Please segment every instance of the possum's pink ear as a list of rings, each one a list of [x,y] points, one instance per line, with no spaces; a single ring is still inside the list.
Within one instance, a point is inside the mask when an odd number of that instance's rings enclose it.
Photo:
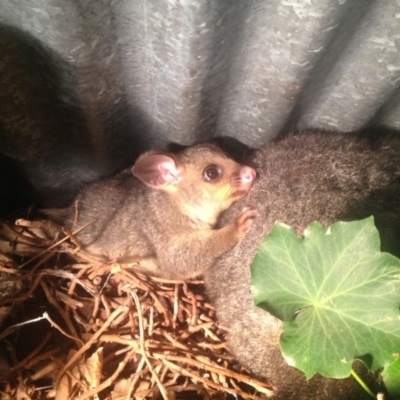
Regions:
[[[149,152],[140,157],[132,168],[132,174],[146,184],[152,187],[158,187],[170,183],[178,183],[182,178],[180,175],[182,170],[177,165],[175,160],[171,157],[165,154]]]

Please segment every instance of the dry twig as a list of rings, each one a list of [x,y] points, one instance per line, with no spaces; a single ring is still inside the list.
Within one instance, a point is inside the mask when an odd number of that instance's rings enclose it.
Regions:
[[[215,319],[215,312],[204,294],[202,282],[171,281],[144,276],[135,272],[135,264],[103,263],[84,254],[73,234],[51,224],[58,237],[65,236],[49,247],[49,237],[29,231],[32,226],[37,230],[40,226],[24,222],[23,231],[19,230],[15,241],[23,241],[25,257],[28,245],[32,246],[32,257],[17,266],[18,256],[11,268],[0,260],[0,272],[25,282],[26,292],[12,298],[0,299],[1,304],[9,306],[13,304],[51,306],[52,314],[44,313],[43,317],[51,323],[51,330],[46,333],[35,347],[21,359],[14,361],[14,365],[0,377],[1,390],[11,397],[23,387],[30,387],[37,397],[74,398],[82,400],[92,398],[128,399],[153,398],[159,391],[164,399],[179,398],[180,393],[206,392],[210,395],[217,392],[236,394],[245,399],[261,399],[262,395],[269,396],[272,388],[267,384],[254,379],[237,365],[227,350],[224,337],[226,332]],[[28,340],[19,330],[29,322],[34,328],[37,323],[32,318],[21,325],[16,324],[4,332],[11,346],[18,348],[20,341]],[[54,390],[44,387],[36,387],[35,379],[47,380]],[[104,356],[96,358],[95,368],[92,361],[98,348]],[[74,251],[64,243],[73,239]],[[102,378],[93,388],[94,376]],[[11,352],[15,358],[17,353],[12,347]],[[58,256],[66,250],[67,254]]]

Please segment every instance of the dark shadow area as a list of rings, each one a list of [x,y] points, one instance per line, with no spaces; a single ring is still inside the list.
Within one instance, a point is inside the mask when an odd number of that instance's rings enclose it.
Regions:
[[[342,215],[338,216],[338,220],[342,220],[347,221],[363,219],[373,215],[375,225],[379,232],[381,243],[381,251],[388,252],[400,258],[400,208],[399,197],[400,177],[388,186],[382,189],[374,191],[361,201],[352,204],[344,211]]]
[[[245,163],[247,159],[249,159],[255,150],[249,147],[236,139],[231,137],[224,136],[222,137],[215,137],[212,141],[227,153],[232,158],[240,163]]]
[[[138,155],[148,148],[148,141],[145,136],[149,118],[139,110],[131,110],[123,100],[121,104],[105,103],[99,112],[105,121],[103,129],[106,134],[91,131],[90,117],[80,96],[78,77],[81,72],[72,64],[65,60],[34,37],[13,27],[0,24],[0,164],[3,172],[0,181],[3,196],[0,202],[0,215],[4,215],[19,206],[34,202],[41,207],[62,207],[68,205],[83,184],[108,176],[134,162]]]
[[[221,136],[210,139],[205,142],[212,143],[216,145],[224,151],[227,155],[235,160],[240,163],[244,163],[251,155],[254,150],[236,139],[231,137],[225,136]],[[172,142],[168,144],[167,149],[168,151],[175,152],[182,150],[186,147],[177,143],[172,143]],[[199,141],[197,144],[204,142],[205,141]]]
[[[400,131],[396,130],[397,129],[388,128],[384,126],[376,125],[369,125],[355,133],[364,138],[367,138],[372,144],[376,143],[377,144],[386,139],[390,139],[392,137],[396,137],[400,138]]]
[[[93,150],[88,135],[84,116],[79,107],[79,101],[70,93],[66,94],[64,85],[57,71],[68,68],[66,64],[34,38],[12,27],[0,26],[0,51],[1,55],[0,74],[0,151],[3,155],[3,161],[12,160],[13,166],[8,168],[8,181],[13,183],[7,185],[6,191],[14,199],[23,191],[28,200],[51,206],[61,205],[70,200],[65,193],[69,191],[74,192],[82,182],[95,179],[97,175],[93,155]],[[23,189],[18,185],[28,183]]]
[[[13,160],[1,155],[0,156],[0,186],[1,190],[0,203],[0,217],[7,215],[13,211],[23,208],[28,206],[31,200],[29,185],[27,181],[23,177],[14,164]]]

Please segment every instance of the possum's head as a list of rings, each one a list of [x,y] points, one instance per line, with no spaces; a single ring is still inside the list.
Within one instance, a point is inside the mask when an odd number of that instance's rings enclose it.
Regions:
[[[152,188],[167,192],[182,212],[192,219],[214,225],[220,213],[228,208],[235,201],[247,194],[256,177],[256,171],[250,167],[241,165],[230,158],[216,146],[208,144],[202,144],[187,148],[177,153],[170,153],[155,151],[151,151],[142,155],[132,169],[133,175]]]

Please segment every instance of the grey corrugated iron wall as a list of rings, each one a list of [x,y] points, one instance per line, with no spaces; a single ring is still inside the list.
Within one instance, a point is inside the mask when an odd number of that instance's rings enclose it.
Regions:
[[[257,146],[284,130],[307,127],[348,131],[370,126],[400,129],[400,2],[392,0],[276,0],[163,0],[0,0],[0,152],[23,170],[26,179],[39,191],[55,188],[68,190],[76,188],[82,182],[109,174],[131,162],[143,149],[165,145],[170,142],[186,144],[214,136],[231,136],[250,146]]]

